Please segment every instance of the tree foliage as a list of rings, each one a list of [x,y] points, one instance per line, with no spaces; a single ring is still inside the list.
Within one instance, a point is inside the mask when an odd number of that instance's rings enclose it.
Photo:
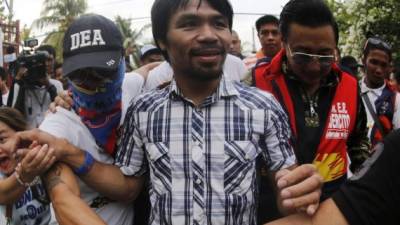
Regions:
[[[382,38],[392,45],[395,61],[400,63],[400,56],[399,52],[400,48],[400,0],[326,0],[328,4],[333,11],[338,22],[340,33],[340,39],[339,46],[341,49],[343,54],[352,55],[356,57],[360,57],[362,48],[367,38],[374,36],[378,36]]]
[[[69,26],[74,20],[76,18],[85,13],[88,7],[87,4],[87,0],[44,0],[40,18],[36,22],[35,20],[35,25],[42,29],[45,26],[56,26],[56,30],[48,35],[43,42],[43,43],[51,45],[56,48],[57,56],[57,61],[62,61],[62,42],[64,37],[64,33]]]
[[[128,44],[129,45],[135,50],[133,51],[137,54],[132,54],[134,60],[136,65],[132,65],[137,67],[140,63],[139,64],[140,60],[139,57],[137,53],[139,49],[138,43],[138,39],[142,37],[143,33],[149,28],[151,27],[151,24],[147,24],[142,27],[143,28],[137,29],[132,29],[132,26],[131,19],[127,18],[124,18],[120,16],[116,16],[115,18],[115,22],[122,34],[124,42],[124,46],[125,48]]]

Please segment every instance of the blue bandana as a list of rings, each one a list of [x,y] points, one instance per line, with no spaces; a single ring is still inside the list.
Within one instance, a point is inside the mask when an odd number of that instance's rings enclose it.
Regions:
[[[72,92],[74,101],[73,108],[80,117],[82,121],[88,128],[94,137],[97,143],[111,155],[113,155],[115,150],[117,130],[119,126],[121,118],[121,111],[122,105],[121,101],[122,97],[122,84],[125,73],[125,64],[122,59],[118,67],[117,76],[113,81],[105,84],[104,87],[99,88],[96,92],[86,90],[77,86],[70,82],[70,88]]]

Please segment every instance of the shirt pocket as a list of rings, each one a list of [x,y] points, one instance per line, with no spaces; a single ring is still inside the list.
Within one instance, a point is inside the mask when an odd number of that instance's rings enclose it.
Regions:
[[[224,185],[226,194],[246,194],[255,183],[255,179],[256,175],[255,170],[255,165],[256,159],[260,151],[256,144],[252,141],[248,140],[249,141],[225,141],[224,146],[225,155],[224,168]]]
[[[154,143],[147,143],[146,148],[148,157],[148,161],[150,169],[151,191],[156,193],[154,194],[160,195],[167,192],[171,190],[172,177],[171,176],[171,167],[169,151],[168,145],[163,142],[158,142]]]

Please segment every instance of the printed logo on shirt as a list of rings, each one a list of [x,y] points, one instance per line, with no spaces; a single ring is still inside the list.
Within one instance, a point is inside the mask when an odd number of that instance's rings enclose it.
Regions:
[[[347,139],[349,134],[350,120],[350,116],[347,110],[347,107],[345,102],[339,102],[333,105],[332,106],[331,111],[329,119],[329,122],[326,134],[326,139]]]

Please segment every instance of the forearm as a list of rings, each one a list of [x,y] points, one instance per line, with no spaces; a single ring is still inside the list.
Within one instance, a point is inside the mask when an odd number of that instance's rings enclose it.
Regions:
[[[25,187],[18,183],[18,182],[14,174],[0,181],[0,204],[3,205],[11,204],[17,201],[22,196],[26,189]]]
[[[298,214],[286,217],[266,224],[267,225],[348,225],[348,223],[332,199],[328,199],[322,203],[316,213],[311,217],[305,214]]]
[[[93,165],[90,169],[85,175],[81,175],[80,178],[89,186],[98,192],[105,196],[118,201],[132,201],[136,198],[140,191],[142,186],[143,180],[142,178],[130,177],[125,176],[117,166],[103,163],[95,161]],[[74,169],[79,167],[84,164],[85,160],[85,153],[81,150],[73,146],[69,146],[68,154],[63,159],[64,162]]]
[[[104,164],[104,163],[95,162],[89,173],[88,173],[80,178],[91,187],[103,195],[109,198],[117,201],[130,202],[136,199],[142,188],[144,179],[141,177],[125,176],[117,166],[113,165]]]
[[[60,164],[52,168],[51,174],[46,177],[45,181],[47,189],[55,211],[57,220],[60,225],[80,224],[84,224],[105,225],[104,221],[79,197],[79,187],[77,183],[74,175],[68,166]]]

